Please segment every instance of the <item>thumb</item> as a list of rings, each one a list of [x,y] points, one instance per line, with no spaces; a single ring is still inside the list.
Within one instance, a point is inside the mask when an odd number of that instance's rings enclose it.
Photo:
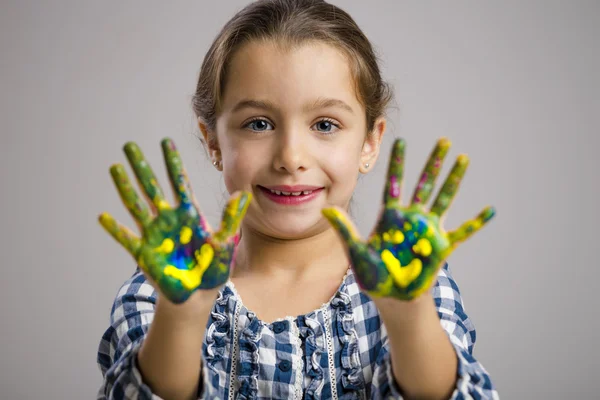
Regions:
[[[337,207],[327,208],[322,210],[323,214],[338,233],[344,242],[347,249],[351,264],[360,287],[368,291],[374,290],[377,286],[380,279],[379,269],[378,267],[381,263],[380,257],[374,252],[370,250],[368,245],[362,241],[355,226],[345,212]]]
[[[215,239],[218,241],[226,241],[236,234],[240,224],[245,215],[252,198],[252,193],[245,191],[233,193],[224,210],[219,231],[215,233]]]
[[[322,210],[322,213],[336,231],[349,249],[351,249],[361,242],[361,239],[357,229],[344,210],[338,207],[330,207]]]

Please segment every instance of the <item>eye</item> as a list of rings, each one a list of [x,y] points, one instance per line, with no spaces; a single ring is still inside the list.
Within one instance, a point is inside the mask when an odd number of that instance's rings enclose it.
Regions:
[[[340,127],[334,120],[327,118],[323,118],[313,126],[317,126],[317,130],[320,132],[327,134],[332,134],[335,132],[334,128],[336,129],[340,129]]]
[[[271,126],[271,129],[273,129],[272,125],[264,119],[260,118],[254,118],[245,125],[244,127],[250,127],[251,130],[259,132],[263,132],[263,131],[267,130],[267,126]]]

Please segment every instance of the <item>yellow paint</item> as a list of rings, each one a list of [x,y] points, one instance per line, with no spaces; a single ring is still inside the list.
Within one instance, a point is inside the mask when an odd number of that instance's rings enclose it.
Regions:
[[[334,208],[326,208],[322,209],[322,213],[339,232],[340,230],[339,226],[345,227],[351,239],[356,240],[360,240],[357,232],[353,224],[349,221],[347,217],[338,210]]]
[[[387,295],[392,291],[394,284],[393,278],[389,274],[385,281],[381,282],[379,282],[374,290],[369,292],[375,296],[379,297],[383,297]]]
[[[412,225],[408,222],[405,222],[404,225],[404,230],[407,231],[411,230],[412,229]]]
[[[402,243],[404,240],[404,236],[402,232],[398,230],[394,232],[393,239],[393,243],[398,244]]]
[[[185,289],[190,290],[197,288],[201,284],[204,273],[210,265],[214,256],[214,251],[211,245],[207,243],[205,243],[200,250],[196,250],[195,257],[197,264],[192,270],[181,270],[171,265],[167,266],[164,271],[165,275],[177,279],[181,282]]]
[[[402,243],[404,240],[404,236],[402,232],[398,230],[389,230],[391,231],[383,233],[383,238],[385,242],[396,244]]]
[[[160,200],[157,206],[159,210],[166,210],[170,208],[168,202],[164,200]]]
[[[166,238],[168,239],[164,239],[160,246],[156,247],[155,250],[164,254],[169,254],[173,251],[174,247],[174,243],[172,239]]]
[[[180,232],[180,243],[186,245],[184,244],[188,244],[191,240],[192,234],[193,233],[191,229],[188,227],[183,227]]]
[[[464,154],[462,154],[457,157],[457,162],[460,163],[465,163],[469,161],[469,159],[468,155]]]
[[[426,239],[422,238],[417,241],[417,242],[413,247],[413,251],[416,253],[427,257],[428,256],[430,255],[432,251],[432,247],[430,242]]]
[[[402,288],[405,288],[419,276],[422,270],[422,261],[416,258],[411,261],[408,265],[403,267],[400,262],[390,251],[386,249],[382,252],[381,257],[388,270],[392,276],[396,284]]]
[[[431,223],[429,221],[427,224],[427,228],[426,235],[429,236],[433,236],[435,231]]]
[[[197,264],[201,266],[202,268],[206,269],[211,262],[214,256],[214,250],[210,244],[205,243],[200,250],[196,250],[194,254]]]
[[[242,196],[238,196],[234,201],[232,201],[227,205],[226,212],[230,217],[232,217],[236,214],[236,210],[238,209],[241,197]]]

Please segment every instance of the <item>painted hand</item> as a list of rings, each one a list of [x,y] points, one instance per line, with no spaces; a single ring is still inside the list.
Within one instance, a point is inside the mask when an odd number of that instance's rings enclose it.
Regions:
[[[391,156],[385,190],[383,209],[376,227],[366,242],[361,240],[354,225],[343,210],[337,207],[324,209],[323,213],[340,235],[346,246],[359,284],[370,295],[376,297],[390,297],[402,300],[412,300],[430,288],[435,280],[444,261],[458,245],[477,231],[495,215],[493,207],[487,207],[475,218],[466,222],[456,230],[446,233],[442,226],[442,220],[457,191],[469,163],[467,155],[460,155],[443,185],[430,210],[426,209],[425,204],[429,199],[444,158],[451,144],[449,140],[442,138],[438,142],[425,166],[409,207],[401,206],[400,194],[402,185],[405,143],[401,138],[395,141]]]
[[[114,165],[109,169],[123,202],[137,223],[142,234],[140,238],[126,227],[120,224],[108,213],[104,213],[99,216],[99,222],[134,258],[146,275],[150,278],[162,294],[175,304],[184,303],[196,289],[214,289],[225,283],[228,278],[238,236],[237,230],[251,200],[251,193],[241,192],[233,195],[226,206],[219,231],[213,233],[207,222],[200,213],[180,157],[172,140],[167,138],[161,142],[171,184],[179,204],[172,208],[166,200],[154,174],[138,146],[131,141],[124,146],[124,151],[147,198],[152,205],[151,212],[145,202],[140,199],[131,184],[123,165],[119,164]]]

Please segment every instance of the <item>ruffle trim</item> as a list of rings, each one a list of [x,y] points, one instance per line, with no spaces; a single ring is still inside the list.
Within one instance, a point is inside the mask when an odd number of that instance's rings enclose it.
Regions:
[[[354,279],[354,275],[349,275],[332,301],[331,304],[337,315],[334,319],[333,324],[333,328],[336,335],[340,342],[341,348],[341,363],[342,369],[341,384],[345,393],[352,392],[357,393],[362,391],[365,387],[362,377],[360,354],[358,342],[358,335],[356,331],[351,298],[346,289],[347,284]]]
[[[230,340],[229,335],[231,328],[227,310],[227,303],[233,292],[225,288],[219,292],[215,304],[211,312],[211,317],[212,323],[207,327],[206,338],[206,348],[204,356],[204,360],[207,367],[212,369],[216,372],[218,372],[217,364],[223,362],[227,346]]]
[[[361,368],[357,334],[355,329],[352,302],[346,286],[355,282],[352,270],[349,268],[345,275],[339,288],[328,303],[324,303],[320,308],[302,316],[281,318],[274,322],[288,320],[293,327],[298,321],[297,344],[300,351],[303,337],[305,341],[304,354],[299,353],[294,369],[299,372],[303,370],[310,382],[306,390],[305,399],[320,398],[324,386],[326,382],[323,363],[327,358],[327,346],[325,330],[318,317],[318,312],[325,316],[331,306],[332,313],[330,326],[334,342],[336,335],[341,347],[341,385],[344,390],[340,394],[346,396],[354,391],[357,395],[364,390]],[[234,318],[233,323],[239,321],[239,309],[245,308],[233,282],[229,281],[219,293],[211,314],[212,323],[207,327],[205,358],[206,365],[216,373],[228,365],[218,366],[223,361],[228,344],[234,351],[231,335],[232,330],[238,335],[239,354],[232,354],[231,361],[243,360],[237,367],[231,367],[236,376],[229,377],[234,380],[229,387],[238,389],[237,396],[242,399],[255,397],[258,391],[259,355],[259,345],[263,323],[248,309],[249,326],[239,331],[232,326],[228,317],[231,309]],[[303,377],[298,373],[295,389],[297,393],[301,392]]]

